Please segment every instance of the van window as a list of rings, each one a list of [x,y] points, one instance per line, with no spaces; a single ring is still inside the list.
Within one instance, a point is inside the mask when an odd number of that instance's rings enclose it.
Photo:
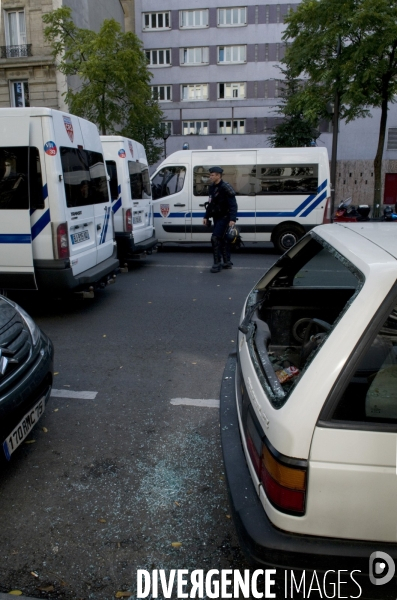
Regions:
[[[254,195],[257,184],[256,179],[256,165],[221,165],[223,172],[222,178],[232,186],[237,195]],[[208,191],[210,183],[209,176],[209,170],[213,165],[199,166],[194,167],[193,192],[194,196],[208,196]]]
[[[368,350],[362,358],[356,370],[343,393],[331,420],[376,423],[384,423],[397,424],[397,304],[387,317]]]
[[[30,199],[30,210],[44,209],[45,203],[43,196],[43,187],[41,166],[40,157],[38,149],[34,147],[30,147],[29,152],[29,177]]]
[[[94,204],[109,202],[106,173],[102,154],[96,152],[80,149],[60,147],[60,151],[62,164],[67,205],[69,207],[76,207]]]
[[[170,167],[165,167],[158,172],[152,181],[152,188],[153,200],[158,199],[178,193],[183,189],[186,175],[186,168],[182,166],[168,166]]]
[[[271,194],[281,194],[285,195],[294,194],[317,194],[318,184],[318,164],[311,165],[257,165],[257,177],[255,189],[256,194],[260,195]]]
[[[141,165],[137,162],[128,161],[129,176],[130,178],[131,195],[132,199],[139,200],[143,198],[143,182],[141,169]]]
[[[2,147],[0,150],[0,209],[6,210],[15,209],[29,209],[28,181],[28,163],[29,151],[28,147]]]
[[[107,171],[110,178],[109,184],[111,197],[112,201],[117,200],[118,198],[118,188],[117,169],[115,161],[106,161]]]
[[[150,177],[148,168],[143,166],[141,166],[142,170],[143,190],[146,195],[147,196],[151,197],[151,190]]]

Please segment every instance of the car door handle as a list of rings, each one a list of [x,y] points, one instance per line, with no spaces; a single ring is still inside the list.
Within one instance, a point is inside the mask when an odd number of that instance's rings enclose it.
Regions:
[[[206,205],[202,204],[199,204],[199,207],[203,207]]]
[[[175,207],[183,207],[187,205],[180,203],[174,204]]]
[[[101,225],[99,223],[97,226],[97,230],[100,230],[101,229]]]

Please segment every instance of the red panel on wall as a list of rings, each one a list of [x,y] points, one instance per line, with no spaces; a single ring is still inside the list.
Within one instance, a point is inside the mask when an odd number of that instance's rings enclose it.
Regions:
[[[385,183],[384,200],[384,204],[395,204],[397,201],[397,173],[389,173],[385,175]]]

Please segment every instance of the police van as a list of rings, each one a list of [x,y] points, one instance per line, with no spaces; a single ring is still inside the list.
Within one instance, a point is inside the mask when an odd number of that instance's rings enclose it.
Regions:
[[[99,134],[95,125],[75,116],[47,108],[0,108],[0,289],[46,289],[79,291],[112,282],[118,266],[108,182]]]
[[[144,147],[136,141],[120,136],[101,136],[101,140],[108,173],[110,177],[110,190],[114,217],[115,231],[119,258],[123,260],[135,254],[145,252],[151,252],[158,242],[154,234],[152,199],[148,163]]]
[[[277,148],[214,150],[187,150],[174,152],[162,162],[152,177],[155,229],[159,242],[200,242],[209,240],[209,229],[202,224],[205,209],[204,204],[208,198],[209,178],[209,168],[215,165],[223,168],[223,178],[235,189],[238,206],[238,224],[243,240],[249,242],[263,242],[272,241],[279,252],[284,252],[313,227],[330,221],[330,180],[328,155],[326,148]]]

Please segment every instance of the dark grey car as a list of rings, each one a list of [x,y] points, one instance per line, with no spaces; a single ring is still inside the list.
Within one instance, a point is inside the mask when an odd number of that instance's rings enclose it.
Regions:
[[[19,306],[7,298],[0,296],[0,439],[5,457],[9,461],[12,454],[28,435],[42,415],[51,392],[53,377],[53,346],[50,340],[38,327],[30,316]]]

